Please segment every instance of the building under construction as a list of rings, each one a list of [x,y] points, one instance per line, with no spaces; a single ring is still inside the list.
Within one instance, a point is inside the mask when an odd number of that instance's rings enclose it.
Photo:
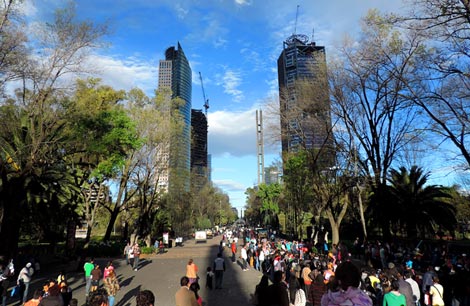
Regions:
[[[315,42],[309,42],[309,38],[305,35],[299,34],[292,34],[283,44],[283,50],[278,59],[278,71],[282,149],[283,155],[301,150],[314,150],[325,157],[330,156],[333,142],[331,123],[330,104],[326,68],[325,47],[316,45]]]
[[[201,189],[208,181],[208,152],[207,148],[208,144],[208,127],[206,115],[204,114],[202,110],[191,109],[191,126],[192,130],[191,149],[191,163],[192,183],[192,187],[197,191]]]

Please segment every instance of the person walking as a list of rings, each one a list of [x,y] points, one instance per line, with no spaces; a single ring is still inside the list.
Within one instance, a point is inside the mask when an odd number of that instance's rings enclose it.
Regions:
[[[444,306],[444,300],[443,298],[444,294],[444,290],[443,286],[439,283],[439,279],[438,276],[434,276],[433,279],[433,283],[430,287],[429,292],[432,298],[432,306]]]
[[[243,271],[247,271],[248,269],[248,265],[247,261],[248,257],[246,246],[246,245],[242,247],[240,256],[242,260],[242,267]]]
[[[398,306],[407,305],[405,295],[401,294],[399,291],[399,285],[398,280],[393,280],[391,284],[391,291],[385,294],[383,298],[383,305],[386,306]]]
[[[54,284],[48,288],[48,295],[42,299],[41,300],[38,305],[39,306],[64,306],[62,298],[60,294],[60,289],[58,285]],[[69,305],[64,305],[67,306]]]
[[[194,293],[196,300],[199,306],[202,306],[202,299],[198,292],[199,292],[200,288],[198,282],[196,282],[191,284],[189,289]]]
[[[326,293],[327,289],[325,284],[323,276],[319,268],[314,265],[313,264],[311,268],[312,272],[310,273],[310,277],[312,280],[312,282],[309,289],[309,292],[307,292],[307,300],[310,304],[311,305],[316,306],[320,306],[321,304],[321,300],[324,293]]]
[[[197,281],[198,275],[197,276],[198,271],[198,267],[197,266],[193,261],[193,259],[189,259],[189,260],[186,267],[186,277],[188,277],[190,284],[191,284]]]
[[[412,274],[411,271],[407,270],[406,270],[404,272],[405,281],[409,283],[411,285],[413,297],[415,304],[415,305],[419,306],[420,301],[421,297],[421,293],[420,291],[419,284],[412,278]]]
[[[93,292],[97,290],[99,286],[99,282],[102,275],[102,272],[99,265],[96,264],[94,268],[91,273],[91,290],[89,291]]]
[[[222,289],[223,275],[226,269],[225,262],[225,261],[222,257],[222,253],[217,253],[217,257],[214,261],[213,265],[213,269],[215,274],[215,289]]]
[[[125,256],[126,261],[126,265],[130,265],[129,250],[130,252],[131,247],[130,242],[127,242],[126,246],[125,247],[123,252]]]
[[[273,278],[273,284],[269,285],[267,289],[268,301],[267,305],[289,306],[289,295],[287,285],[285,282],[285,274],[281,271],[275,271]]]
[[[91,280],[92,282],[91,273],[94,268],[94,261],[92,257],[89,261],[84,264],[85,280],[86,284],[85,287],[85,293],[86,297],[88,297],[91,287]]]
[[[189,290],[190,284],[191,286],[190,281],[188,277],[184,276],[180,279],[180,289],[176,292],[175,297],[176,306],[198,306],[198,303],[196,299],[195,294],[191,291]]]
[[[141,251],[140,247],[137,242],[136,242],[133,247],[134,263],[133,265],[134,271],[137,271],[138,269],[140,258]]]
[[[110,272],[110,271],[114,271],[113,261],[112,263],[112,261],[108,261],[108,262],[105,268],[104,267],[103,275],[103,279],[106,279],[108,276]]]
[[[66,281],[61,281],[63,282],[58,283],[60,290],[60,295],[61,295],[64,306],[69,306],[72,299],[72,290],[68,285]]]
[[[116,277],[114,269],[113,269],[109,271],[107,276],[104,280],[104,288],[105,288],[108,295],[108,304],[109,306],[113,306],[115,301],[115,297],[120,288],[118,281]]]
[[[23,287],[23,295],[21,296],[22,302],[23,305],[28,299],[29,287],[32,277],[34,273],[34,268],[33,270],[32,265],[29,261],[20,271],[17,281],[17,285],[19,285]]]
[[[236,262],[236,258],[237,248],[235,240],[232,240],[231,246],[232,256],[232,262],[234,263]]]
[[[38,306],[42,298],[42,290],[40,289],[36,289],[33,294],[33,298],[28,301],[23,305],[25,306]]]

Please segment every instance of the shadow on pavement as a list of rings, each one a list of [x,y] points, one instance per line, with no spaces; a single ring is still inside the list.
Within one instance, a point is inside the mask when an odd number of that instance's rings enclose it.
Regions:
[[[134,288],[128,291],[116,304],[116,306],[127,306],[131,305],[130,300],[134,298],[138,293],[141,289],[141,285],[139,285]]]
[[[254,292],[254,286],[252,289],[250,282],[243,280],[243,273],[249,273],[242,271],[241,264],[232,263],[231,258],[231,250],[226,246],[222,256],[225,259],[226,271],[223,278],[223,289],[214,289],[212,290],[206,289],[206,300],[203,300],[205,306],[215,306],[222,305],[227,306],[252,305],[251,301],[250,292]],[[211,247],[207,258],[206,267],[202,267],[200,269],[201,278],[200,282],[201,288],[205,288],[206,284],[206,268],[213,266],[213,262],[217,256],[220,247],[216,245]],[[215,288],[215,276],[214,281],[213,288]]]

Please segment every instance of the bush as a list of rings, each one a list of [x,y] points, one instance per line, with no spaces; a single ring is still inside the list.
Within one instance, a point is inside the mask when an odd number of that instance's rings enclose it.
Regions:
[[[155,248],[153,246],[149,247],[143,246],[145,247],[141,247],[141,253],[144,254],[153,254],[155,252]]]

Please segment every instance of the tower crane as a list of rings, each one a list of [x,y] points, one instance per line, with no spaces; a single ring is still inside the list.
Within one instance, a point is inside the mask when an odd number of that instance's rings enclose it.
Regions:
[[[204,89],[202,76],[201,72],[199,72],[199,76],[201,84],[202,91],[203,95],[204,103],[205,114],[207,118],[207,111],[209,107],[209,99],[206,98],[205,91]]]

